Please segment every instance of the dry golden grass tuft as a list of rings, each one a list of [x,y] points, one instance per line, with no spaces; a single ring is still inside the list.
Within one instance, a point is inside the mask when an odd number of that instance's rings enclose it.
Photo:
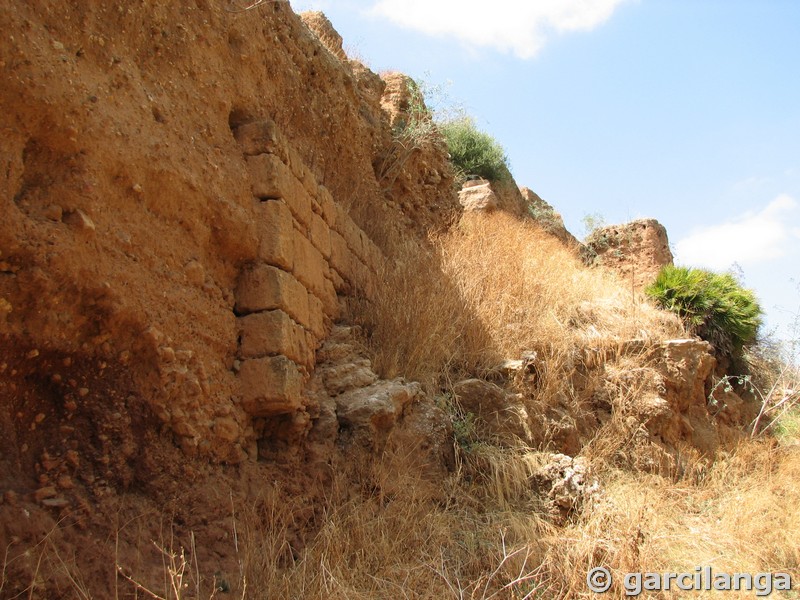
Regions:
[[[700,564],[721,572],[789,572],[796,584],[800,577],[800,447],[789,423],[780,444],[769,438],[748,439],[713,462],[690,447],[678,448],[680,470],[656,469],[650,474],[640,465],[659,461],[654,444],[635,444],[635,429],[624,420],[627,405],[648,387],[648,370],[635,355],[618,353],[621,342],[636,339],[646,344],[684,333],[677,321],[653,308],[604,272],[586,269],[562,244],[533,225],[504,214],[465,218],[457,228],[432,240],[429,247],[398,237],[391,243],[392,257],[376,300],[353,307],[364,319],[377,368],[383,376],[406,375],[439,390],[453,378],[474,375],[531,348],[546,355],[544,379],[538,398],[544,403],[565,391],[576,352],[588,349],[602,363],[612,416],[582,451],[601,487],[601,493],[563,519],[553,520],[534,476],[548,456],[524,446],[502,448],[478,440],[458,448],[456,470],[431,493],[431,483],[420,478],[413,466],[391,457],[336,473],[325,506],[315,507],[314,532],[295,519],[310,509],[278,487],[267,486],[257,506],[232,508],[230,537],[240,572],[226,574],[227,596],[211,590],[220,582],[184,560],[184,550],[167,548],[168,564],[157,596],[132,588],[140,597],[185,598],[327,598],[349,600],[392,598],[475,600],[567,599],[592,597],[585,582],[589,569],[605,565],[616,580],[607,597],[626,598],[622,575],[631,572],[691,572]],[[75,597],[92,598],[90,586],[76,587]],[[665,591],[658,598],[687,597]],[[582,408],[577,403],[570,408],[575,419]]]
[[[625,286],[607,272],[585,268],[573,251],[529,220],[521,220],[506,213],[497,212],[489,215],[466,215],[456,230],[440,242],[446,271],[458,283],[463,297],[492,336],[496,348],[506,356],[517,356],[522,351],[542,346],[609,345],[633,338],[651,339],[680,334],[682,330],[678,322],[645,302],[641,296],[625,290]]]
[[[633,475],[629,472],[617,472],[605,489],[606,501],[583,518],[558,534],[569,544],[553,546],[551,572],[572,573],[562,584],[575,596],[585,589],[585,573],[590,568],[601,564],[609,567],[618,582],[627,572],[693,572],[696,565],[709,566],[720,573],[788,572],[796,582],[800,572],[800,551],[795,541],[800,530],[800,488],[796,485],[800,456],[796,448],[789,452],[778,451],[768,442],[747,442],[727,458],[717,461],[702,480],[673,482],[658,476]],[[616,596],[624,596],[624,589],[617,585]],[[575,565],[574,569],[565,571],[565,565]],[[682,597],[673,593],[662,597]]]
[[[443,373],[475,371],[483,367],[491,353],[491,339],[478,320],[470,313],[457,285],[445,272],[441,256],[436,247],[421,245],[418,240],[398,237],[391,242],[392,255],[379,277],[381,282],[374,302],[362,301],[353,310],[370,334],[369,345],[373,352],[373,365],[384,378],[392,378],[399,375],[433,386]]]
[[[567,599],[591,597],[586,585],[587,571],[600,565],[609,568],[615,582],[607,597],[625,598],[624,574],[638,572],[693,572],[696,566],[710,566],[715,573],[789,573],[795,583],[800,575],[800,549],[796,542],[800,533],[800,446],[782,447],[767,441],[749,440],[713,465],[693,470],[704,474],[680,479],[613,469],[598,473],[603,484],[602,496],[561,526],[547,520],[527,482],[540,457],[520,449],[486,453],[480,460],[495,462],[484,481],[471,480],[462,470],[443,483],[448,499],[433,501],[412,470],[384,471],[380,464],[355,476],[352,472],[338,477],[318,531],[302,548],[290,543],[296,511],[302,508],[278,489],[268,488],[258,508],[236,512],[236,551],[242,567],[237,580],[231,582],[230,595],[197,595],[190,585],[183,594],[162,596],[166,598],[333,598],[341,600],[387,598],[476,600]],[[396,491],[386,496],[350,493],[360,477],[365,488],[390,477]],[[673,591],[647,597],[672,598],[689,597]],[[691,597],[710,597],[706,592],[691,592]]]
[[[653,341],[685,334],[677,319],[649,305],[641,295],[631,292],[608,272],[586,268],[571,250],[529,220],[522,220],[506,213],[465,215],[457,227],[433,239],[431,245],[423,248],[416,239],[391,243],[390,257],[375,302],[358,309],[371,333],[376,366],[383,376],[403,375],[428,383],[440,380],[454,370],[478,372],[506,358],[517,358],[525,351],[534,350],[545,353],[555,378],[563,375],[557,365],[566,361],[575,348],[590,347],[599,352],[616,348],[623,340],[638,339]]]

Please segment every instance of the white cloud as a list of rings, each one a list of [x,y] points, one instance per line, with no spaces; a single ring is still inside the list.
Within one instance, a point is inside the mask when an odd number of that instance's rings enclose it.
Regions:
[[[797,225],[796,210],[799,204],[787,194],[781,194],[759,212],[746,214],[723,223],[698,229],[676,243],[676,262],[690,266],[706,267],[716,270],[723,270],[728,268],[734,263],[745,266],[773,260],[784,256],[790,247],[795,247],[800,236],[800,229]]]
[[[489,47],[513,53],[522,58],[530,58],[536,55],[553,33],[561,33],[592,30],[606,21],[620,4],[630,0],[492,0],[488,1],[478,0],[377,0],[369,12],[387,18],[399,25],[420,31],[428,35],[454,37],[471,47]]]

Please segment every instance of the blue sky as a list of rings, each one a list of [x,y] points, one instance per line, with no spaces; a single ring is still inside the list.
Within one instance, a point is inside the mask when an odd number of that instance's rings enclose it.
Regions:
[[[345,49],[376,71],[397,70],[433,85],[446,85],[448,96],[475,117],[480,127],[496,137],[506,149],[517,184],[529,187],[560,210],[570,231],[583,237],[583,216],[599,213],[609,225],[643,217],[655,217],[667,227],[677,264],[725,271],[737,264],[747,286],[755,290],[767,314],[767,327],[788,340],[800,301],[800,2],[793,0],[377,0],[291,0],[294,11],[323,10],[343,37]]]

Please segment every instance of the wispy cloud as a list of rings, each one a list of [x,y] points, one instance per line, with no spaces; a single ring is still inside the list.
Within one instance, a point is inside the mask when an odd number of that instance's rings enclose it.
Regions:
[[[514,53],[521,58],[530,58],[535,56],[553,34],[591,30],[605,22],[619,5],[629,0],[470,0],[377,0],[370,10],[372,14],[387,18],[399,25],[434,36],[454,37],[470,47],[486,47]]]
[[[734,263],[744,266],[752,265],[780,258],[786,254],[789,249],[796,247],[800,234],[797,211],[798,203],[788,195],[782,193],[759,212],[752,212],[719,224],[698,229],[676,243],[676,262],[690,266],[706,267],[717,270],[727,269]]]

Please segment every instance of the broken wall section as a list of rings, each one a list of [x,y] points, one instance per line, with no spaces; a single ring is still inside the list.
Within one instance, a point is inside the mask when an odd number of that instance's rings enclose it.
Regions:
[[[302,389],[315,366],[315,352],[330,332],[332,325],[341,314],[339,297],[357,294],[373,296],[379,267],[385,259],[380,250],[353,221],[346,211],[316,179],[272,121],[260,120],[234,126],[234,133],[246,160],[258,216],[257,226],[259,241],[258,259],[242,268],[235,293],[239,332],[238,369],[241,406],[254,419],[294,414],[302,425],[310,424],[309,402]]]

